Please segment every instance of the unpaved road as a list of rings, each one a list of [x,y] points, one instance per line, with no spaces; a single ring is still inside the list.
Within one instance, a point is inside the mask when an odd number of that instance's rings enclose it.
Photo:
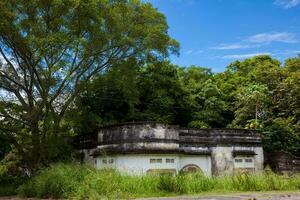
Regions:
[[[275,192],[262,192],[258,193],[254,192],[256,193],[243,193],[227,194],[221,195],[223,194],[214,195],[208,194],[192,196],[187,196],[169,197],[165,197],[147,198],[135,199],[138,200],[300,200],[300,192],[283,192],[285,193],[279,192],[281,193]],[[0,200],[40,200],[38,199],[32,198],[24,199],[16,197],[0,197]]]
[[[221,195],[223,194],[215,195],[207,195],[199,196],[201,195],[192,196],[188,196],[170,197],[154,198],[150,198],[138,199],[141,200],[300,200],[300,192],[296,192],[274,193],[266,193],[260,192],[262,193],[243,193],[229,194]]]

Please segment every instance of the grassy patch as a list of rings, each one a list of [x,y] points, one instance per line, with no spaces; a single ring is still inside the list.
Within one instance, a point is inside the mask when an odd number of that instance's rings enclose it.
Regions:
[[[217,177],[207,177],[200,174],[181,175],[171,176],[157,176],[153,175],[137,176],[122,175],[116,171],[110,170],[96,170],[90,167],[71,164],[57,164],[43,171],[23,185],[18,190],[19,194],[27,197],[60,198],[91,199],[114,199],[136,197],[159,196],[166,196],[184,194],[196,194],[208,192],[220,192],[224,191],[228,192],[245,191],[294,191],[300,189],[300,175],[288,176],[282,176],[271,173],[267,173],[256,175],[251,175],[243,174],[233,176]]]

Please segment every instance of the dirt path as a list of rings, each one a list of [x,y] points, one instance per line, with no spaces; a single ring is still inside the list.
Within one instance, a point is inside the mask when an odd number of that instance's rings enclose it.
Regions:
[[[252,193],[244,193],[226,194],[222,195],[222,194],[215,195],[211,194],[198,195],[194,196],[188,196],[166,197],[147,198],[135,199],[138,200],[300,200],[300,192],[258,192]],[[24,199],[16,197],[0,197],[0,200],[38,200],[40,199],[30,198]]]
[[[221,195],[223,194],[215,195],[205,195],[199,196],[201,195],[193,196],[187,196],[171,197],[153,198],[149,198],[139,199],[142,200],[300,200],[300,192],[290,192],[278,193],[263,192],[259,193],[241,193],[231,194]]]

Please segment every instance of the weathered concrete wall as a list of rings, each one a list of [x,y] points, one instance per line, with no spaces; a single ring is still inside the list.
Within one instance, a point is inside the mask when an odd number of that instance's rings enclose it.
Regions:
[[[102,156],[98,156],[95,158],[97,161],[95,165],[97,169],[110,168],[114,168],[121,172],[131,174],[136,174],[140,175],[145,174],[150,171],[157,170],[161,170],[179,172],[183,168],[188,165],[195,165],[199,167],[204,174],[210,176],[211,174],[211,165],[210,156],[185,155],[167,154],[143,154],[145,155],[137,154],[131,154],[129,155],[120,155]],[[160,163],[150,163],[150,159],[160,159],[163,161]],[[165,159],[174,159],[174,163],[167,163]],[[108,162],[113,158],[113,164]],[[107,163],[103,164],[103,160],[106,160]]]
[[[123,171],[129,170],[138,173],[143,173],[150,169],[163,169],[167,167],[174,169],[178,172],[186,165],[193,164],[199,166],[204,173],[208,175],[212,174],[217,175],[227,175],[235,173],[235,156],[241,153],[245,157],[253,157],[255,172],[260,172],[263,168],[263,152],[260,135],[256,130],[233,129],[181,129],[177,126],[155,123],[138,123],[136,124],[123,124],[101,128],[99,132],[96,136],[96,143],[93,139],[94,137],[84,137],[79,146],[89,148],[89,153],[85,152],[87,162],[96,164],[98,168],[107,167],[115,167]],[[164,159],[168,156],[173,156],[177,162],[167,165],[157,163],[149,165],[149,159],[155,155]],[[115,163],[106,164],[102,166],[100,160],[106,156],[115,158]],[[244,164],[244,166],[250,166],[250,164]]]
[[[252,147],[234,146],[230,147],[219,146],[215,147],[212,147],[212,174],[215,175],[231,175],[235,173],[235,158],[233,152],[236,151],[247,151],[252,152],[256,155],[239,155],[237,156],[248,157],[252,159],[253,159],[254,172],[260,173],[263,169],[263,151],[262,147]]]
[[[233,174],[234,168],[234,166],[232,152],[233,149],[230,147],[212,147],[212,171],[213,175],[229,175]]]
[[[80,153],[83,153],[84,158],[83,158],[86,164],[93,165],[94,165],[94,157],[92,156],[91,155],[95,149],[85,149]]]
[[[253,130],[239,129],[180,129],[179,132],[180,142],[181,146],[190,146],[197,147],[195,146],[201,147],[201,146],[205,147],[209,146],[214,147],[218,145],[227,146],[232,146],[236,145],[243,146],[254,146],[261,145],[262,140],[260,135],[257,131]]]
[[[255,161],[254,163],[256,172],[259,173],[263,172],[264,168],[264,158],[263,147],[255,147],[254,150],[256,154],[255,157]]]
[[[179,135],[177,126],[173,126],[162,124],[152,124],[150,123],[148,124],[124,125],[120,126],[104,128],[99,131],[98,136],[98,148],[107,149],[113,149],[117,148],[119,152],[121,151],[125,152],[137,150],[173,150],[179,150]]]
[[[279,173],[286,173],[291,174],[300,173],[300,157],[297,157],[289,153],[282,151],[276,151],[274,152],[265,154],[265,160],[266,160],[265,164],[270,166],[273,170]]]

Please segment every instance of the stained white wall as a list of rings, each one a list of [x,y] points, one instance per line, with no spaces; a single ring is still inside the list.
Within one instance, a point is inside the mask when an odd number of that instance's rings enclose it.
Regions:
[[[253,156],[253,163],[256,174],[263,171],[263,151],[262,147],[222,147],[212,147],[212,157],[208,156],[200,155],[180,155],[172,154],[168,155],[164,154],[153,154],[155,155],[147,154],[132,154],[124,155],[104,156],[99,156],[95,158],[89,156],[92,151],[88,152],[84,149],[86,163],[93,165],[98,169],[107,168],[114,168],[124,173],[135,174],[145,174],[148,170],[153,169],[172,169],[178,172],[187,165],[192,164],[196,165],[207,175],[230,175],[234,173],[234,168],[240,166],[235,166],[234,158],[232,155],[232,150],[250,150],[254,151],[257,155]],[[163,163],[150,163],[150,158],[161,158]],[[174,163],[166,163],[166,158],[174,159]],[[103,159],[107,159],[107,164],[103,163]],[[113,163],[109,163],[109,159],[113,159]]]
[[[248,150],[253,151],[257,154],[252,157],[254,161],[253,163],[254,165],[255,172],[262,172],[263,168],[263,148],[261,147],[242,147],[238,146],[230,147],[224,147],[218,146],[212,148],[212,171],[214,175],[231,175],[234,173],[234,169],[235,165],[234,160],[232,153],[233,150]]]
[[[214,175],[229,175],[233,174],[234,165],[232,153],[233,149],[232,147],[224,147],[218,146],[212,148],[212,171]]]
[[[263,172],[264,160],[263,147],[256,147],[255,146],[254,151],[257,155],[255,157],[254,163],[256,172],[260,173]]]
[[[209,156],[205,156],[199,155],[195,156],[170,154],[171,155],[163,154],[157,154],[153,155],[149,154],[145,155],[141,154],[118,155],[105,157],[101,156],[97,157],[97,163],[96,167],[99,169],[108,168],[114,168],[124,173],[141,175],[147,173],[148,170],[155,169],[162,169],[175,170],[178,172],[185,166],[191,164],[197,165],[206,175],[211,175],[211,161]],[[162,159],[162,163],[150,163],[151,158],[158,159]],[[103,159],[110,160],[108,159],[113,159],[114,163],[111,164],[107,163],[108,164],[103,163]],[[166,163],[166,158],[170,159],[174,159],[174,163]]]

